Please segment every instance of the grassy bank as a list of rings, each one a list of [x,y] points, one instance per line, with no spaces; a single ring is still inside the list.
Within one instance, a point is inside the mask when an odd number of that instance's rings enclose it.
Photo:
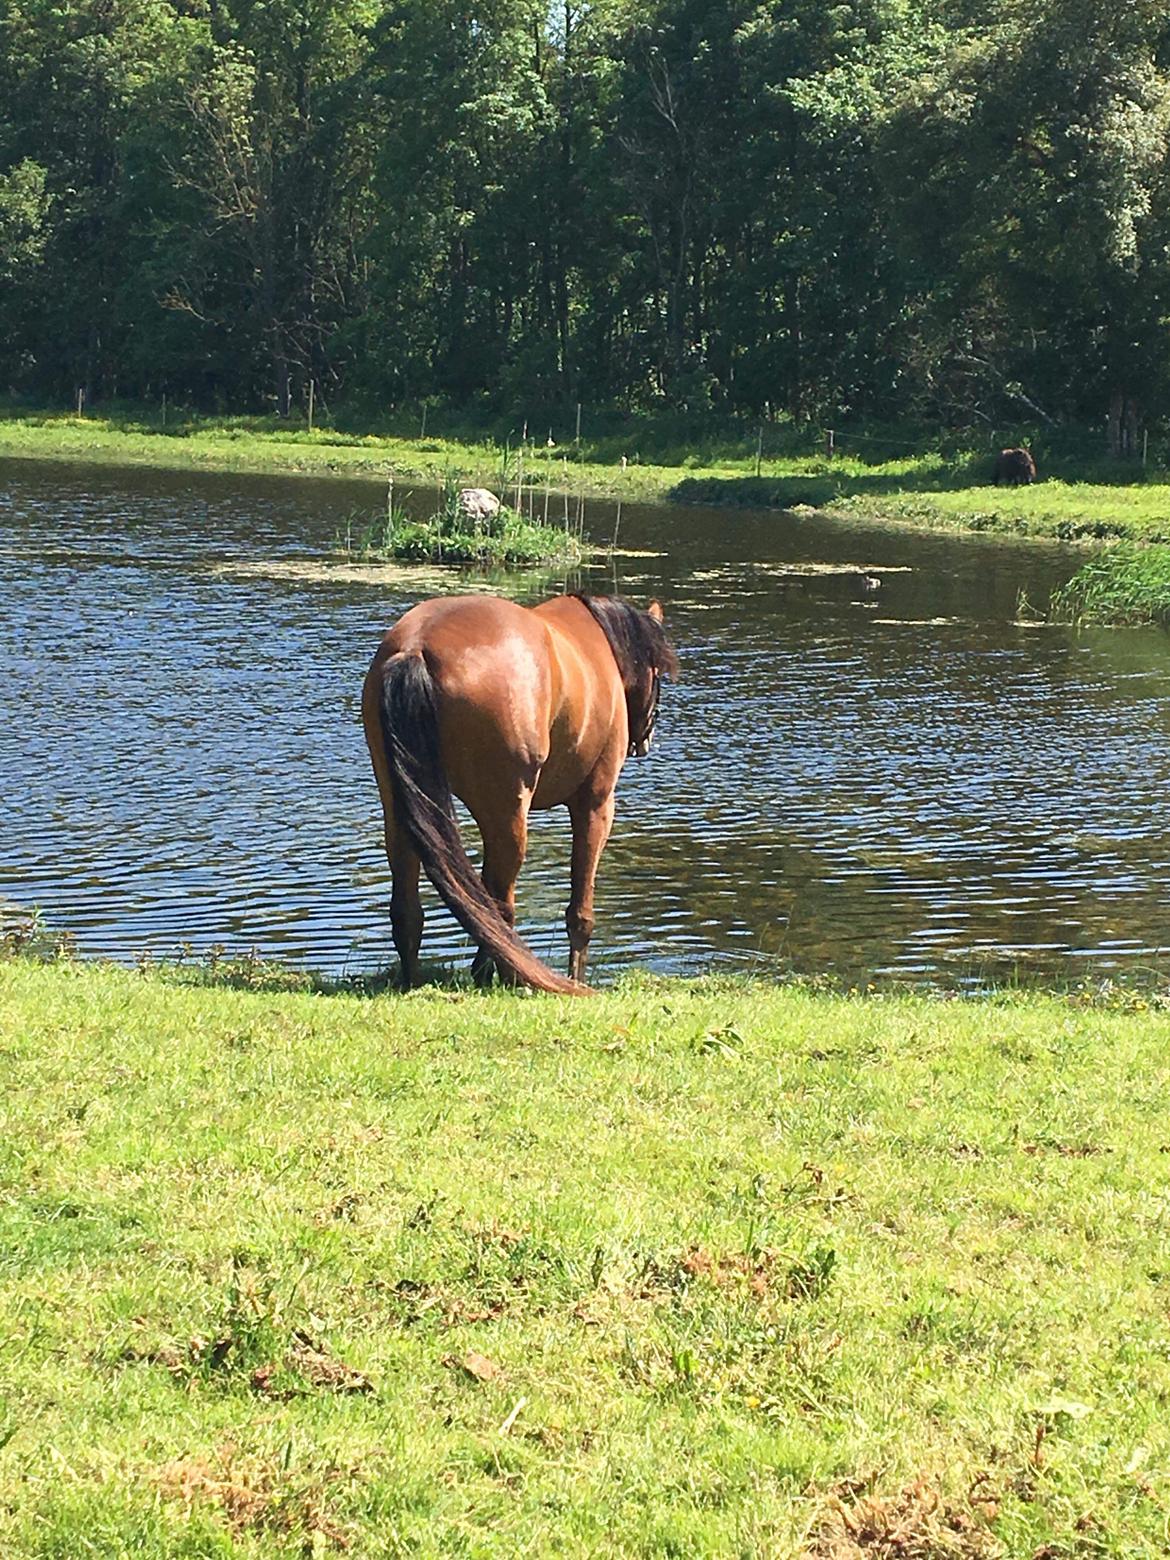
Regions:
[[[926,452],[913,437],[856,438],[827,459],[816,431],[771,426],[764,435],[744,428],[726,433],[686,430],[669,421],[633,418],[575,442],[571,430],[558,430],[551,450],[542,432],[525,446],[525,480],[535,488],[629,501],[702,503],[723,507],[811,507],[838,516],[935,529],[968,529],[1068,539],[1113,537],[1170,542],[1170,486],[1163,471],[1100,459],[1096,432],[1037,449],[1044,480],[1031,489],[989,487],[992,453],[951,444]],[[270,418],[162,418],[160,413],[74,417],[11,411],[0,417],[0,455],[228,471],[339,475],[385,481],[389,471],[404,480],[489,486],[501,492],[502,439],[517,445],[522,428],[494,437],[454,425],[437,437],[305,428]]]
[[[404,998],[195,988],[128,971],[0,963],[0,1552],[12,1557],[540,1554],[898,1556],[1165,1555],[1170,1507],[1170,1368],[1165,1103],[1170,1076],[1170,1015],[1033,996],[973,1002],[908,997],[848,998],[757,985],[630,982],[590,1003],[433,989]]]
[[[1090,558],[1065,585],[1053,594],[1048,615],[1055,621],[1112,626],[1151,624],[1170,629],[1170,546],[1124,544],[1104,549]]]
[[[105,418],[22,414],[0,418],[0,456],[235,472],[340,476],[386,482],[387,475],[440,487],[447,483],[504,489],[499,479],[505,455],[501,443],[486,434],[467,433],[430,438],[321,429],[312,432],[273,418],[189,418],[168,424],[131,415]],[[549,448],[537,441],[526,447],[526,483],[587,496],[660,501],[679,474],[676,469],[640,463],[631,449],[623,470],[620,454],[592,445]]]

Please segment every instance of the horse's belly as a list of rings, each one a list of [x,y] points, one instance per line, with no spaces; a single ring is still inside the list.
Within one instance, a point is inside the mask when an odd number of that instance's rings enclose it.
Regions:
[[[589,771],[578,765],[555,764],[551,760],[542,769],[531,800],[531,807],[536,810],[545,810],[565,804],[580,787]]]

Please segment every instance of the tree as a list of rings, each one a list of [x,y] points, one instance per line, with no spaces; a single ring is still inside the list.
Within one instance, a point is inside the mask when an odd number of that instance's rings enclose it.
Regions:
[[[1166,61],[1170,30],[1165,8],[1148,0],[1117,9],[1097,0],[1047,0],[1038,12],[999,4],[989,24],[961,38],[917,89],[906,94],[884,125],[882,169],[899,242],[915,266],[942,409],[955,412],[963,401],[992,418],[1013,407],[1032,415],[1094,417],[1165,386],[1165,353],[1158,322],[1166,307],[1167,277],[1164,223],[1170,100]]]

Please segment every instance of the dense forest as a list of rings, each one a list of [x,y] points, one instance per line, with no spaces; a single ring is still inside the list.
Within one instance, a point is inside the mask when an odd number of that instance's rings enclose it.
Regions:
[[[289,411],[312,385],[325,406],[574,404],[808,419],[921,417],[960,427],[1009,418],[1110,423],[1115,442],[1166,407],[1170,380],[1170,7],[1154,0],[593,0],[255,0],[0,0],[0,389],[44,402],[164,396],[210,409]]]

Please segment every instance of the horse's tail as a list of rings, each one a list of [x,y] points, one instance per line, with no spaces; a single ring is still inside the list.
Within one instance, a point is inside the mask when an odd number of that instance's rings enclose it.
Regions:
[[[421,653],[407,652],[394,655],[384,663],[379,697],[380,720],[397,824],[405,829],[435,890],[468,934],[491,953],[500,968],[514,980],[539,990],[562,994],[586,994],[589,988],[556,974],[527,948],[509,925],[468,858],[458,828],[449,784],[441,759],[435,686]]]

